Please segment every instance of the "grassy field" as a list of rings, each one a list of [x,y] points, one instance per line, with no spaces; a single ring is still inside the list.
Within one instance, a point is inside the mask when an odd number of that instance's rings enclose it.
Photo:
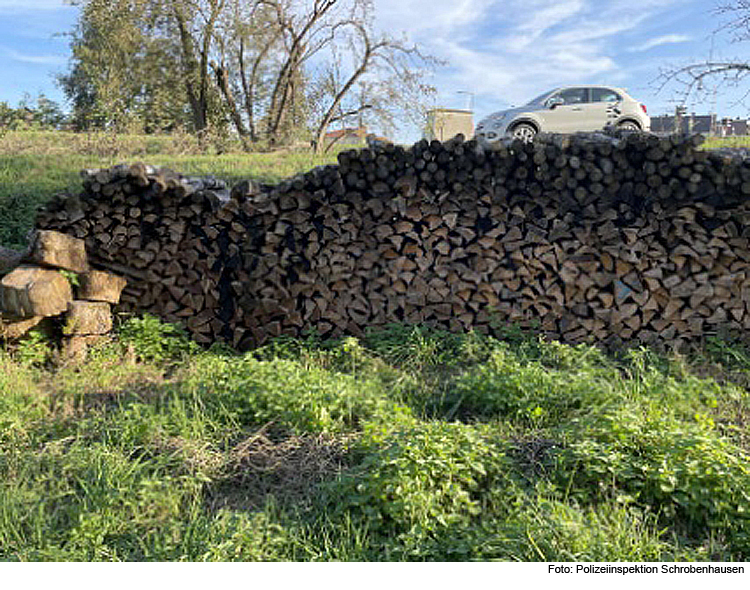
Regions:
[[[708,137],[703,145],[703,149],[734,148],[750,148],[750,136],[739,136],[735,137],[729,137],[725,138],[713,137]]]
[[[750,356],[746,350],[713,341],[703,357],[667,358],[640,349],[615,359],[587,346],[571,347],[509,332],[502,338],[450,334],[400,326],[373,332],[361,340],[280,340],[243,356],[219,348],[200,352],[166,326],[149,318],[128,320],[121,328],[119,340],[98,350],[82,367],[43,368],[47,345],[38,338],[0,356],[0,560],[562,560],[595,561],[747,560],[750,555],[750,481],[748,439]]]
[[[301,340],[281,339],[243,356],[220,346],[202,351],[170,326],[148,318],[121,318],[116,340],[97,349],[83,365],[61,364],[52,345],[39,334],[0,350],[0,560],[224,560],[398,560],[645,561],[750,559],[750,349],[715,339],[689,356],[663,355],[642,348],[614,356],[587,346],[569,347],[505,328],[494,338],[472,333],[459,335],[397,325],[369,333],[365,338],[322,342],[313,335]],[[0,245],[21,245],[36,206],[63,188],[76,189],[78,169],[141,159],[185,172],[274,180],[315,164],[309,155],[197,155],[189,153],[135,153],[147,138],[130,138],[109,155],[87,148],[82,137],[9,135],[0,140]]]

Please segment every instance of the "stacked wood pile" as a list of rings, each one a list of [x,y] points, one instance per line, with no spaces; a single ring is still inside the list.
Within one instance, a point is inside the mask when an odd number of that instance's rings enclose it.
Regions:
[[[121,277],[89,267],[84,241],[65,234],[52,231],[38,231],[34,237],[28,252],[8,255],[5,260],[12,260],[14,267],[4,266],[2,270],[7,273],[0,281],[0,339],[16,340],[50,317],[62,320],[63,350],[66,355],[78,356],[85,351],[87,345],[98,341],[112,330],[112,305],[117,304],[126,281]]]
[[[537,328],[549,336],[570,342],[595,341],[616,346],[624,341],[678,345],[724,329],[742,331],[750,327],[750,160],[696,150],[701,138],[676,136],[663,138],[637,133],[616,135],[539,136],[533,143],[507,142],[486,150],[472,141],[420,142],[409,148],[387,145],[340,153],[337,165],[317,168],[270,188],[245,181],[230,191],[218,181],[193,179],[139,164],[84,172],[84,192],[78,197],[57,200],[39,215],[38,227],[57,229],[85,240],[91,264],[129,278],[122,300],[126,305],[184,325],[199,343],[222,339],[243,349],[280,334],[298,335],[313,327],[322,335],[360,334],[365,327],[401,322],[486,331],[507,323]]]

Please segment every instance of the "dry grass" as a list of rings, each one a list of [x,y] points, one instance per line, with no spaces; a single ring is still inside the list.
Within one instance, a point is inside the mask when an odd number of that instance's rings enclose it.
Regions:
[[[347,452],[354,435],[336,436],[325,434],[308,434],[300,436],[273,434],[265,427],[229,450],[224,468],[224,476],[210,489],[208,496],[211,509],[253,510],[261,508],[270,496],[281,504],[300,505],[309,500],[317,485],[338,475],[347,466]]]
[[[724,138],[718,137],[708,137],[702,146],[702,148],[707,150],[725,148],[750,148],[750,136],[738,136],[736,137],[728,137]]]

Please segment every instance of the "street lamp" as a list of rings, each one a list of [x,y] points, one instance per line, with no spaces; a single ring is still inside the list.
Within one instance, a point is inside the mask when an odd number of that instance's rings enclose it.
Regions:
[[[460,94],[464,94],[468,96],[469,102],[468,110],[473,112],[474,102],[474,93],[467,91],[465,91],[461,90],[463,91],[458,91],[455,93]]]

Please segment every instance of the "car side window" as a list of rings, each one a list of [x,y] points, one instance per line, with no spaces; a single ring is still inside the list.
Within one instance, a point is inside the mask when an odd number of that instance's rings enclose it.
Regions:
[[[592,102],[618,102],[622,100],[619,94],[610,89],[602,88],[591,88],[592,96]]]
[[[561,91],[556,95],[563,100],[565,105],[581,104],[589,102],[587,88],[570,88]]]

